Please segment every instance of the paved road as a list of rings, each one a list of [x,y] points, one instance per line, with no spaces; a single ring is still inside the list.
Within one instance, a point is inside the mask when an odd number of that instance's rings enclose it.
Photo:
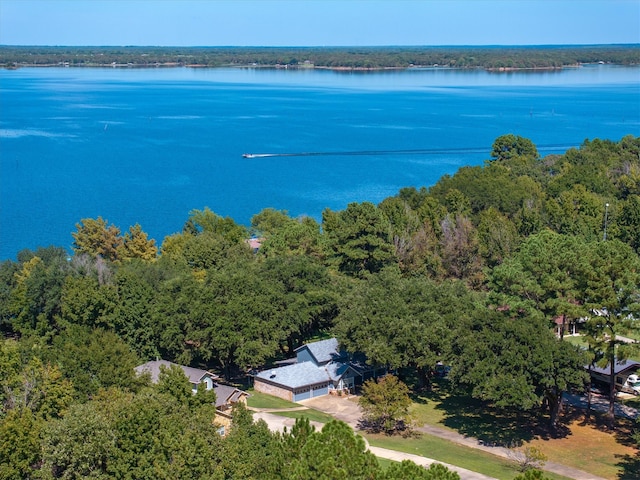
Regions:
[[[609,407],[609,398],[604,395],[592,394],[591,403],[591,410],[606,413]],[[634,419],[638,417],[638,412],[635,408],[628,406],[616,401],[614,408],[616,417],[624,417]],[[574,407],[586,409],[587,405],[587,399],[586,395],[574,395],[565,393],[563,396],[563,401]]]

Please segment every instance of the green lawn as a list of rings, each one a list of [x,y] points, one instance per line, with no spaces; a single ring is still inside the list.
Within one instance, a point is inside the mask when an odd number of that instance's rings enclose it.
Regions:
[[[269,395],[249,389],[248,392],[250,395],[246,402],[248,406],[256,408],[276,409],[283,408],[291,408],[300,407],[301,405]]]
[[[502,480],[510,480],[519,474],[513,463],[491,454],[456,444],[440,438],[424,435],[418,438],[404,438],[397,436],[390,437],[383,435],[364,435],[371,445],[389,449],[423,456],[471,470]],[[546,472],[545,475],[555,480],[567,480],[563,477]]]
[[[497,409],[487,403],[471,398],[465,393],[452,390],[446,381],[438,381],[432,391],[420,393],[413,396],[412,412],[419,423],[451,429],[468,436],[480,439],[486,443],[495,443],[501,445],[532,445],[543,451],[551,460],[593,473],[606,478],[628,478],[621,470],[629,471],[630,458],[636,458],[637,454],[630,439],[629,429],[619,421],[619,426],[615,432],[608,431],[599,424],[586,425],[582,423],[582,414],[580,410],[573,411],[571,416],[561,416],[561,425],[554,435],[548,428],[548,416],[514,410]],[[625,402],[630,405],[640,407],[640,398],[636,397]],[[448,460],[430,455],[427,450],[423,455],[444,461]],[[454,464],[465,467],[460,461],[450,461]],[[593,446],[593,451],[587,449]]]
[[[312,421],[323,423],[327,423],[335,419],[329,415],[319,411],[312,409],[308,409],[306,410],[295,411],[281,412],[272,412],[276,415],[291,418],[301,418],[305,417]]]
[[[597,426],[580,424],[580,412],[574,412],[575,418],[564,418],[558,435],[550,435],[547,426],[548,417],[535,414],[494,408],[489,404],[472,398],[463,392],[452,390],[447,380],[438,380],[433,389],[413,395],[412,413],[419,425],[432,425],[453,430],[465,435],[477,438],[489,444],[510,445],[533,445],[542,450],[551,460],[598,474],[606,478],[617,478],[623,467],[629,472],[631,459],[636,458],[636,451],[629,440],[630,433],[620,430],[614,432],[603,430]],[[455,444],[443,439],[426,435],[416,438],[389,437],[382,435],[366,435],[371,445],[420,455],[476,471],[500,479],[510,480],[517,475],[515,468],[505,459],[477,450]],[[249,405],[260,408],[292,408],[300,405],[259,393],[251,392],[253,396],[249,398]],[[311,421],[327,423],[332,417],[312,409],[299,411],[277,413],[290,418],[308,417]],[[595,449],[585,459],[585,445],[593,445]],[[640,407],[640,397],[626,401],[631,405]],[[563,477],[546,474],[557,480]]]
[[[565,336],[564,335],[563,340],[574,345],[587,348],[588,347],[588,343],[587,342],[583,336]]]

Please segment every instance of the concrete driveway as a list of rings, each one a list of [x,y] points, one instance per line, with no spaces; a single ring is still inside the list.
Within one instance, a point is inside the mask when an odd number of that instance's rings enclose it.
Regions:
[[[362,414],[357,402],[357,397],[353,396],[346,397],[344,396],[326,395],[296,402],[302,405],[328,414],[335,418],[348,424],[357,431],[358,423],[362,416]]]

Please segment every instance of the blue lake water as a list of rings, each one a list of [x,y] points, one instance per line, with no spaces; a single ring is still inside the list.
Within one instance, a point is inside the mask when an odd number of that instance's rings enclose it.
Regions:
[[[493,139],[509,132],[532,139],[543,154],[558,153],[592,138],[618,140],[627,134],[640,135],[640,68],[595,65],[559,71],[499,73],[434,69],[356,73],[312,70],[200,69],[108,69],[30,68],[0,71],[0,259],[14,258],[19,249],[53,245],[70,248],[75,224],[83,218],[101,216],[124,230],[137,222],[160,244],[166,235],[180,231],[191,210],[207,207],[248,226],[251,216],[268,207],[287,210],[291,216],[308,215],[320,220],[323,208],[338,210],[355,201],[378,202],[406,186],[428,186],[464,165],[478,165],[488,158]],[[304,153],[323,153],[327,155],[242,158],[243,153]]]

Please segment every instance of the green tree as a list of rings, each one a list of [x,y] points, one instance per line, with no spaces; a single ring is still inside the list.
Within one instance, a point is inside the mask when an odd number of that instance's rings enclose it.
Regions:
[[[220,234],[206,231],[197,235],[189,235],[186,239],[183,246],[181,254],[188,265],[195,270],[200,270],[219,269],[233,261],[235,261],[239,258],[250,258],[250,251],[248,247],[245,243],[229,239]]]
[[[177,365],[172,365],[168,368],[161,364],[157,387],[159,392],[169,395],[174,398],[177,402],[184,405],[188,405],[190,402],[192,394],[192,388],[188,378],[183,371],[182,368]]]
[[[281,478],[294,480],[351,480],[376,478],[379,467],[376,457],[367,450],[364,440],[351,429],[346,423],[334,420],[324,425],[321,431],[317,432],[310,429],[307,422],[301,426],[297,424],[305,420],[297,420],[291,433],[285,433],[282,442],[289,445],[286,456]],[[293,444],[297,446],[297,450],[292,449]]]
[[[355,285],[348,293],[344,294],[339,304],[339,314],[335,321],[334,331],[343,346],[350,351],[362,352],[372,364],[394,368],[414,368],[421,384],[429,387],[431,371],[439,360],[443,360],[448,351],[455,325],[473,310],[473,298],[462,283],[445,282],[438,284],[419,276],[403,278],[396,269],[389,268]]]
[[[251,218],[251,227],[259,236],[266,235],[271,235],[278,232],[295,221],[288,214],[287,210],[277,210],[273,208],[266,208]]]
[[[326,257],[324,246],[321,241],[320,225],[311,217],[303,217],[300,219],[291,219],[280,228],[276,230],[270,231],[264,235],[262,244],[259,251],[260,255],[267,257],[282,256],[307,256],[322,260]]]
[[[108,221],[99,216],[97,219],[86,218],[81,220],[81,222],[76,224],[77,231],[72,233],[73,241],[73,249],[76,254],[86,253],[92,257],[100,256],[106,260],[113,261],[118,260],[118,251],[121,247],[123,243],[123,239],[120,234],[120,229],[113,225],[108,225]]]
[[[0,416],[0,478],[11,480],[20,480],[34,478],[41,459],[41,449],[40,434],[44,421],[38,417],[27,407],[10,410],[6,416]]]
[[[158,348],[156,325],[154,321],[153,308],[156,298],[156,293],[144,275],[145,267],[133,262],[120,266],[116,274],[115,281],[116,290],[115,301],[115,307],[112,313],[110,321],[114,327],[115,332],[132,348],[134,352],[142,358],[151,358],[159,355]]]
[[[620,239],[631,246],[640,255],[640,195],[630,195],[622,205],[620,209],[620,214],[615,220],[620,231]]]
[[[610,399],[607,417],[610,424],[614,422],[615,386],[615,377],[614,373],[615,363],[626,359],[633,348],[617,336],[640,331],[640,258],[628,245],[616,240],[593,243],[588,254],[589,268],[587,278],[586,305],[592,313],[586,324],[587,339],[593,350],[602,356],[601,366],[609,365],[611,378],[609,395]]]
[[[116,387],[128,390],[137,391],[141,385],[140,379],[135,376],[134,367],[140,363],[138,358],[127,344],[112,331],[99,328],[95,329],[78,325],[70,325],[53,339],[52,347],[45,355],[49,360],[58,364],[65,378],[69,379],[73,384],[77,394],[85,400],[95,395],[101,388]]]
[[[195,235],[207,232],[219,235],[234,243],[242,243],[248,236],[247,229],[236,223],[229,217],[222,217],[206,207],[202,210],[194,209],[189,214],[189,218],[185,224],[182,232]]]
[[[396,377],[391,374],[376,380],[371,379],[365,382],[362,388],[362,395],[358,402],[363,411],[364,424],[368,430],[375,432],[383,432],[391,434],[411,428],[412,419],[409,413],[409,408],[411,404],[408,387]]]
[[[225,479],[272,480],[283,478],[280,474],[280,467],[283,460],[280,454],[280,442],[277,436],[270,431],[266,423],[262,420],[254,422],[251,414],[242,403],[234,405],[232,424],[229,433],[223,442],[219,457],[219,467],[225,474]]]
[[[12,315],[11,322],[12,329],[24,335],[35,334],[43,337],[53,334],[59,327],[58,323],[61,311],[61,295],[66,275],[70,274],[66,253],[61,249],[51,247],[46,249],[39,249],[35,252],[23,251],[19,256],[21,267],[15,274],[15,286],[11,292],[9,299],[9,308]]]
[[[539,156],[537,149],[534,144],[530,140],[523,137],[512,134],[507,134],[499,137],[495,140],[492,146],[491,155],[492,158],[499,161],[507,160],[517,156],[529,156],[537,159]]]
[[[74,405],[65,417],[48,425],[43,435],[43,463],[41,470],[43,479],[61,478],[66,479],[108,479],[107,465],[116,448],[116,434],[106,417],[100,411],[94,403]]]
[[[550,226],[559,233],[563,234],[580,236],[587,240],[591,241],[601,238],[602,222],[605,212],[605,203],[599,195],[589,191],[582,185],[575,184],[571,189],[561,192],[557,197],[553,197],[547,200],[545,207]]]
[[[339,270],[350,275],[359,276],[367,273],[376,273],[386,266],[394,262],[393,246],[390,240],[391,231],[389,221],[382,212],[374,205],[368,202],[349,204],[346,210],[339,212],[333,212],[327,208],[323,213],[323,228],[329,250]]]
[[[17,342],[13,340],[5,340],[0,347],[3,358],[0,358],[0,401],[0,417],[15,409],[29,409],[39,418],[48,419],[61,417],[72,401],[74,396],[74,390],[70,381],[63,376],[59,368],[43,362],[39,357],[33,356],[26,360],[22,358]]]
[[[263,284],[268,284],[278,289],[274,294],[274,318],[269,322],[275,324],[283,336],[280,348],[289,355],[307,339],[313,336],[316,332],[325,330],[330,327],[337,310],[337,294],[325,267],[312,257],[294,255],[292,256],[278,256],[268,258],[258,266],[256,272]]]
[[[449,377],[454,384],[470,386],[473,397],[492,402],[499,408],[516,408],[527,411],[545,404],[549,411],[549,422],[552,429],[556,427],[563,392],[573,389],[582,389],[587,379],[584,367],[587,361],[583,352],[575,346],[557,339],[540,317],[530,316],[521,311],[511,315],[507,312],[488,309],[483,313],[478,312],[476,316],[461,321],[453,338],[452,355],[455,359]]]
[[[480,219],[477,231],[478,245],[478,252],[484,258],[487,265],[492,267],[501,263],[507,258],[511,256],[520,242],[516,226],[512,221],[492,207],[480,213]]]
[[[432,463],[428,468],[420,466],[408,460],[403,460],[401,463],[393,462],[381,476],[381,480],[404,480],[408,479],[419,480],[461,480],[458,473],[450,470],[440,463]]]
[[[12,300],[13,292],[17,284],[17,275],[20,269],[20,265],[16,262],[8,260],[0,263],[0,332],[11,332],[13,329],[13,320],[16,313],[12,305]]]
[[[144,232],[139,224],[130,227],[123,237],[121,245],[117,248],[117,257],[122,260],[139,259],[146,261],[152,261],[156,259],[158,251],[154,239],[148,239],[148,234]]]
[[[547,230],[530,237],[521,245],[518,252],[492,271],[489,278],[493,302],[499,306],[508,306],[514,310],[522,308],[532,313],[536,313],[545,318],[550,327],[560,321],[559,330],[561,338],[568,323],[583,317],[586,313],[584,306],[584,279],[588,269],[584,261],[586,257],[586,244],[577,237],[560,235]]]
[[[534,469],[530,469],[516,476],[513,480],[551,480],[551,477],[546,476],[541,470]]]
[[[65,280],[61,296],[61,319],[65,323],[90,327],[114,328],[113,318],[117,300],[117,290],[114,285],[101,285],[97,276],[90,275],[86,276],[68,276]]]

